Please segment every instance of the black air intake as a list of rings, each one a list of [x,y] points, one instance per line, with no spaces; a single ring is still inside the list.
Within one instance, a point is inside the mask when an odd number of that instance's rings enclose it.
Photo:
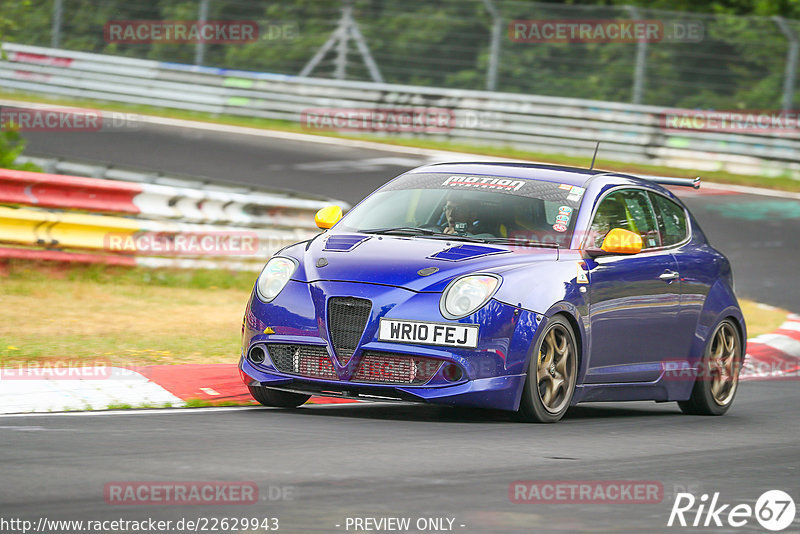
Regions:
[[[328,328],[337,359],[343,365],[347,363],[358,345],[370,315],[372,305],[370,300],[351,297],[334,297],[328,300]]]

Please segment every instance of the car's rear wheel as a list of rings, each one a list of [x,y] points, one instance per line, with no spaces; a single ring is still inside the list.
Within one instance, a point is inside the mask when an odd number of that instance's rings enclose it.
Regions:
[[[272,407],[294,408],[299,406],[306,402],[311,396],[297,393],[287,392],[256,386],[247,386],[251,395],[256,401],[265,406]]]
[[[742,360],[742,347],[738,330],[731,320],[726,319],[720,323],[714,331],[707,346],[695,381],[690,400],[677,402],[680,408],[685,414],[700,415],[722,415],[728,411],[734,399],[738,386],[739,376]]]
[[[573,396],[577,378],[578,358],[575,336],[571,326],[564,317],[557,315],[548,321],[532,353],[518,415],[521,419],[528,422],[551,423],[559,421],[564,415],[569,407]]]

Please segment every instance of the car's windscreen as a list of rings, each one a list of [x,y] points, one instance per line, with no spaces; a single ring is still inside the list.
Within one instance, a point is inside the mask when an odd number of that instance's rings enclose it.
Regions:
[[[484,240],[488,242],[501,242],[509,240],[568,246],[584,189],[580,187],[543,181],[481,176],[419,173],[407,175],[392,182],[368,198],[351,211],[337,227],[346,231],[371,232],[397,230],[422,236],[438,234],[452,235],[456,238]]]

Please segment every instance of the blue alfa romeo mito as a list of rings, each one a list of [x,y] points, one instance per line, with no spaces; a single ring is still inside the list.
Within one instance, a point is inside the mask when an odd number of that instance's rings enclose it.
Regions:
[[[257,280],[244,316],[240,373],[255,400],[267,406],[290,407],[302,405],[312,394],[366,400],[395,400],[510,410],[529,421],[556,422],[578,402],[646,400],[675,401],[686,414],[722,415],[729,409],[736,393],[746,340],[745,323],[734,292],[729,261],[709,244],[695,219],[674,195],[659,184],[699,185],[697,181],[668,178],[644,179],[624,174],[558,166],[508,163],[451,163],[422,166],[391,180],[344,215],[336,205],[319,211],[315,221],[326,231],[309,240],[282,249],[269,260]]]

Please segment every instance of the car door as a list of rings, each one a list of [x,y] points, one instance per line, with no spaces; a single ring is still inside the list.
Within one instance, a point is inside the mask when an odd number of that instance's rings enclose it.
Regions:
[[[670,356],[671,361],[684,361],[688,356],[705,298],[710,288],[707,274],[712,260],[706,252],[692,244],[692,230],[686,210],[676,202],[658,193],[649,192],[650,197],[657,219],[663,247],[668,248],[676,259],[680,276],[680,305],[675,339],[671,342],[675,350]]]
[[[605,234],[613,228],[622,228],[642,235],[643,247],[640,253],[632,255],[609,255],[586,260],[589,283],[590,357],[585,383],[645,382],[657,379],[661,373],[663,359],[674,357],[675,344],[673,338],[676,332],[680,302],[680,289],[677,259],[661,244],[661,237],[650,199],[645,190],[631,187],[612,190],[603,197],[597,207],[587,239],[594,241],[585,245],[599,247]]]

